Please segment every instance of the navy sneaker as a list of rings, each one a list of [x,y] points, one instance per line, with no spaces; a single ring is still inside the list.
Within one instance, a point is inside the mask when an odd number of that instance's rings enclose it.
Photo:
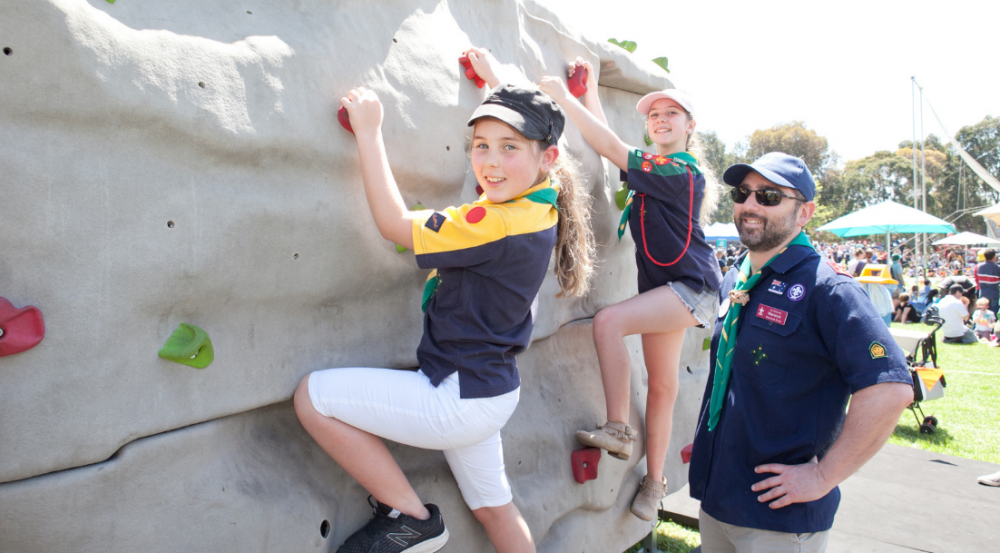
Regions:
[[[432,504],[425,505],[432,517],[425,521],[406,515],[387,505],[377,502],[374,506],[370,495],[368,501],[374,511],[374,518],[366,525],[350,536],[336,552],[341,553],[430,553],[438,551],[447,543],[449,536],[438,507]]]

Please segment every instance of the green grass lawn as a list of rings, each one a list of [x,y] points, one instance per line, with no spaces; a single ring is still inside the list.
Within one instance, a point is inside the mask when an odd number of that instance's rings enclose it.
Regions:
[[[660,521],[656,528],[657,534],[657,548],[659,552],[674,553],[687,553],[701,544],[700,533],[696,530],[676,523],[671,521]],[[642,550],[641,542],[626,550],[626,553],[636,553]]]
[[[935,416],[939,422],[937,430],[934,434],[921,434],[917,423],[909,409],[904,411],[895,430],[888,443],[916,448],[1000,464],[1000,348],[992,348],[982,344],[942,344],[943,335],[937,332],[938,363],[945,372],[946,394],[944,398],[922,403],[924,414]],[[893,323],[893,328],[930,332],[933,327],[926,325]]]

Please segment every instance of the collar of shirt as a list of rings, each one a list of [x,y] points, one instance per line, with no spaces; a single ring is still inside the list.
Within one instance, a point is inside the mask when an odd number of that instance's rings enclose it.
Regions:
[[[814,249],[809,247],[808,246],[789,246],[787,250],[780,255],[762,270],[771,270],[775,272],[784,274],[815,253]],[[735,262],[735,267],[740,267],[744,258],[750,252],[745,252]]]

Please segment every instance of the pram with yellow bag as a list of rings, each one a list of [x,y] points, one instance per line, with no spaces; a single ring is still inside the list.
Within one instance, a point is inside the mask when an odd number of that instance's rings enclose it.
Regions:
[[[921,406],[921,401],[929,401],[944,397],[946,384],[944,372],[937,364],[936,333],[945,322],[939,317],[929,317],[926,322],[935,328],[928,333],[905,329],[889,329],[896,343],[906,352],[906,358],[913,381],[914,400],[908,407],[914,415],[921,433],[933,434],[939,422],[933,415],[925,416]]]

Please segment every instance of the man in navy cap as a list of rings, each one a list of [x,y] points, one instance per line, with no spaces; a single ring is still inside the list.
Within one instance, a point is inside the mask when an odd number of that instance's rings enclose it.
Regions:
[[[824,551],[840,497],[837,485],[861,467],[881,448],[894,428],[903,409],[912,401],[912,382],[903,355],[861,287],[837,265],[818,255],[802,230],[814,213],[815,183],[802,160],[782,153],[768,153],[752,164],[737,164],[727,169],[722,179],[733,188],[734,220],[742,242],[749,250],[726,275],[720,290],[721,305],[712,340],[711,371],[699,418],[690,468],[691,497],[701,500],[700,526],[703,552],[774,551]]]

